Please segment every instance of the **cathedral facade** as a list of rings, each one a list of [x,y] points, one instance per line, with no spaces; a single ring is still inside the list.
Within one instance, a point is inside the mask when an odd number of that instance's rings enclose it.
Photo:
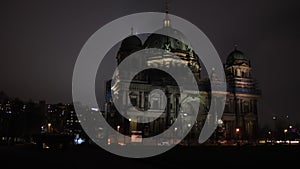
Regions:
[[[209,112],[211,91],[209,78],[201,77],[201,63],[188,41],[181,32],[171,27],[170,20],[166,17],[163,28],[155,33],[149,35],[144,42],[137,35],[131,35],[124,39],[122,42],[116,58],[118,65],[131,54],[144,49],[150,49],[155,48],[164,50],[165,52],[147,58],[145,62],[149,65],[153,65],[159,67],[175,67],[188,66],[197,82],[199,90],[193,93],[199,95],[198,102],[200,102],[200,106],[196,122],[187,126],[191,128],[189,139],[197,140],[202,127],[207,118],[212,118],[218,127],[212,135],[210,140],[216,141],[223,140],[253,140],[257,137],[258,125],[258,100],[261,93],[257,86],[256,82],[252,75],[252,69],[250,61],[243,53],[235,48],[228,56],[224,68],[226,75],[227,89],[225,107],[222,117],[210,117]],[[140,131],[144,137],[148,137],[156,135],[166,130],[177,120],[189,119],[189,107],[181,107],[180,97],[183,97],[175,80],[167,73],[157,69],[149,69],[136,74],[133,79],[127,79],[130,84],[129,90],[124,89],[121,80],[111,80],[107,82],[106,91],[106,119],[111,126],[126,135],[130,135],[134,131]],[[116,95],[122,92],[124,96],[129,94],[129,99],[126,97],[120,98],[126,107],[130,102],[134,109],[128,109],[127,114],[130,118],[124,118],[117,110],[112,100],[112,93]],[[156,118],[155,110],[164,110],[162,114],[154,121],[147,123],[136,123],[134,119],[145,118]],[[166,97],[165,101],[160,95],[151,95],[151,90],[159,89],[163,91]],[[176,35],[177,39],[158,33],[161,31],[170,33]],[[147,110],[152,109],[153,113],[143,114],[139,113]],[[210,80],[217,80],[213,73]],[[183,116],[179,117],[179,111],[184,111]],[[138,61],[131,66],[137,64],[144,64]],[[172,55],[176,55],[179,59],[175,59]],[[182,78],[189,78],[182,74]],[[119,72],[125,74],[131,72]],[[161,104],[166,104],[165,108]]]

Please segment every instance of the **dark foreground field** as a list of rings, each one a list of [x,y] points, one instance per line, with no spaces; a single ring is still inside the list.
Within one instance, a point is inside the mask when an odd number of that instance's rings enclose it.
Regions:
[[[84,169],[97,168],[109,168],[113,169],[118,168],[123,169],[127,168],[136,169],[149,169],[186,168],[207,168],[208,165],[210,168],[221,167],[233,167],[231,168],[251,167],[260,168],[265,166],[269,167],[278,165],[288,167],[298,165],[300,161],[300,146],[251,146],[231,147],[208,146],[186,147],[178,146],[167,152],[161,155],[154,157],[142,159],[133,159],[116,156],[105,151],[98,147],[94,146],[71,147],[67,149],[59,150],[43,150],[32,147],[22,146],[14,146],[8,147],[0,146],[0,168],[42,168],[60,169],[67,168],[80,168]]]

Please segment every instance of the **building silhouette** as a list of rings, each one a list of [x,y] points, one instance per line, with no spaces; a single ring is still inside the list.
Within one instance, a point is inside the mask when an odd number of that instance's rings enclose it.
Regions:
[[[206,119],[210,118],[213,123],[217,123],[218,126],[215,132],[211,137],[210,141],[227,140],[252,140],[258,137],[258,101],[261,94],[256,82],[252,75],[252,69],[250,61],[243,52],[239,51],[236,47],[228,56],[224,68],[226,75],[227,87],[226,100],[224,112],[222,117],[212,116],[207,113],[210,107],[211,91],[210,86],[212,82],[218,82],[218,78],[212,69],[211,81],[207,78],[201,76],[201,65],[196,53],[192,49],[188,41],[180,31],[173,28],[167,12],[166,17],[163,21],[163,27],[156,32],[149,35],[144,42],[136,35],[131,34],[121,42],[121,45],[116,57],[118,65],[131,54],[144,49],[161,49],[165,52],[155,54],[147,58],[144,62],[138,59],[132,63],[132,69],[134,69],[135,65],[144,64],[152,65],[158,67],[165,67],[174,69],[186,66],[190,69],[197,82],[199,90],[193,92],[200,95],[198,99],[200,107],[195,125],[190,123],[187,127],[192,127],[191,131],[187,138],[193,140],[197,140]],[[166,72],[156,69],[147,69],[135,75],[133,79],[116,79],[111,80],[106,83],[106,94],[105,117],[109,124],[117,130],[121,128],[123,134],[130,135],[132,131],[141,131],[144,137],[148,137],[156,135],[166,130],[177,120],[183,120],[189,118],[190,107],[181,107],[180,99],[181,95],[179,88],[175,80]],[[130,118],[128,119],[122,116],[117,110],[112,99],[112,94],[117,97],[121,92],[123,97],[129,95],[129,99],[126,97],[119,98],[125,107],[131,104],[135,107],[127,110],[127,114]],[[166,104],[163,114],[153,121],[148,123],[135,123],[136,119],[145,118],[156,118],[155,110],[163,109],[162,104]],[[151,91],[155,89],[159,89],[165,92],[166,98],[165,102],[159,95],[151,95]],[[145,114],[138,113],[149,109],[153,109],[151,113]],[[124,77],[133,72],[126,72],[117,72]],[[130,83],[129,90],[124,89],[124,83]],[[182,74],[183,80],[191,78],[186,75]],[[180,110],[184,112],[182,117],[178,116]],[[172,57],[176,54],[177,58]],[[173,37],[165,35],[166,33]]]

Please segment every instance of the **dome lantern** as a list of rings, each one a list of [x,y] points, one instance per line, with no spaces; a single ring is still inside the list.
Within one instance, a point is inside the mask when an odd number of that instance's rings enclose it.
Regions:
[[[231,52],[228,56],[226,62],[226,66],[228,67],[236,65],[243,65],[243,64],[250,67],[251,66],[250,63],[249,59],[246,57],[244,53],[237,49],[237,45],[235,45],[234,49],[235,50]]]

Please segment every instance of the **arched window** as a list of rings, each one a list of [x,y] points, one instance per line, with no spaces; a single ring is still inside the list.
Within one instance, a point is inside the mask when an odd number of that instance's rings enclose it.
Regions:
[[[156,110],[160,109],[160,105],[162,104],[161,101],[162,101],[159,94],[155,93],[153,95],[152,93],[149,97],[150,103],[150,108],[155,110],[156,108]]]
[[[236,76],[241,77],[241,70],[239,69],[235,69],[238,71],[237,72]]]
[[[244,107],[243,112],[245,113],[249,113],[250,109],[249,111],[249,102],[248,101],[244,101],[243,104],[243,109]]]
[[[137,94],[133,93],[130,93],[130,99],[132,106],[135,106],[136,108],[137,104]]]

